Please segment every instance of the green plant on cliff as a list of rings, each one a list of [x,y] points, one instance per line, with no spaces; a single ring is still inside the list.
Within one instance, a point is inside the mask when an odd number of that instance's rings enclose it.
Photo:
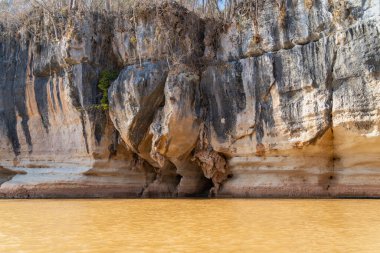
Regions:
[[[100,75],[98,84],[98,88],[102,91],[102,97],[100,102],[101,104],[100,105],[101,109],[106,110],[109,108],[108,94],[108,90],[112,81],[113,81],[117,78],[118,74],[118,72],[113,70],[105,70],[100,73]]]

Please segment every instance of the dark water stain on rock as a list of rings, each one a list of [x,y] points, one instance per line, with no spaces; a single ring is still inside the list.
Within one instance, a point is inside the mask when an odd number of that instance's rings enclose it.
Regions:
[[[246,108],[246,99],[241,77],[242,71],[241,62],[229,62],[222,66],[214,66],[208,67],[202,75],[201,86],[202,97],[205,99],[205,106],[207,107],[208,117],[207,121],[211,124],[217,135],[222,140],[227,139],[229,134],[233,131],[235,127],[237,114]]]
[[[28,124],[29,117],[28,117],[26,109],[26,97],[25,93],[26,87],[26,69],[28,65],[28,44],[18,42],[11,38],[10,40],[3,42],[1,47],[0,70],[0,92],[3,102],[3,107],[0,112],[1,118],[6,128],[7,136],[11,143],[15,155],[20,154],[20,146],[19,137],[17,131],[17,117],[21,117],[21,126],[31,153],[32,147],[32,142]],[[1,73],[3,71],[6,73]]]
[[[42,124],[44,127],[46,132],[50,132],[49,131],[50,122],[49,124],[48,102],[48,97],[47,86],[51,78],[47,77],[36,77],[34,84],[35,100],[37,104],[38,112],[39,112]]]

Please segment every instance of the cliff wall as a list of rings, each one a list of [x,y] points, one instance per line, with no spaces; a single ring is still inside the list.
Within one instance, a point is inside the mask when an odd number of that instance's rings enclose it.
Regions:
[[[201,17],[174,3],[165,4],[140,11],[132,16],[112,13],[72,14],[59,39],[38,38],[22,28],[13,36],[0,36],[0,197],[174,197],[199,196],[238,197],[380,197],[380,38],[380,5],[377,0],[316,1],[257,1],[258,5],[241,5],[230,22]],[[102,110],[99,106],[102,95],[98,87],[99,75],[108,70],[118,71],[119,75],[108,90],[109,110]]]

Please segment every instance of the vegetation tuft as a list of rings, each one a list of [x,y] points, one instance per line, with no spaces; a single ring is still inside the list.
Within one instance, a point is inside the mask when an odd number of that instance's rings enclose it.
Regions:
[[[98,87],[102,92],[102,97],[100,103],[100,108],[103,110],[108,110],[109,108],[108,94],[108,90],[112,81],[113,81],[117,78],[118,74],[118,72],[113,70],[105,70],[100,73],[99,84],[98,82]]]

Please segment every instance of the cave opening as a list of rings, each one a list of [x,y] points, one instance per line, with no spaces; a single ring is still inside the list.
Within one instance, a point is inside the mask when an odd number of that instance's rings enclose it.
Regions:
[[[210,196],[210,192],[211,190],[214,186],[213,181],[212,183],[212,179],[205,178],[205,182],[204,184],[203,191],[200,192],[198,197],[208,197]]]

